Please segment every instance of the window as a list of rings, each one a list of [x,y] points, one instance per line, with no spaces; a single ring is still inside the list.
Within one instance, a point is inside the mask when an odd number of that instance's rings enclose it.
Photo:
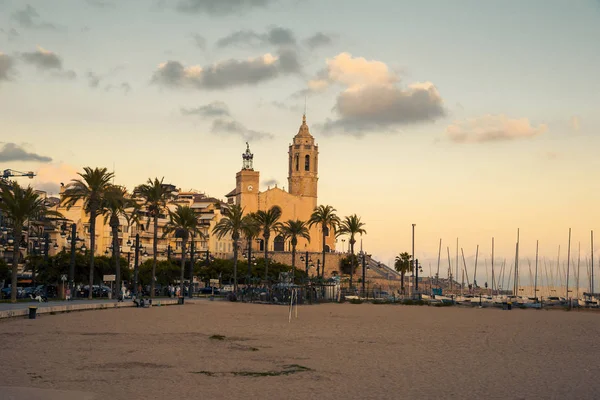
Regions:
[[[311,156],[307,155],[305,157],[305,171],[310,171],[310,157]]]
[[[274,240],[274,251],[284,251],[284,247],[285,241],[284,237],[282,235],[278,235]]]
[[[295,155],[295,167],[296,171],[299,171],[299,155],[297,152]]]

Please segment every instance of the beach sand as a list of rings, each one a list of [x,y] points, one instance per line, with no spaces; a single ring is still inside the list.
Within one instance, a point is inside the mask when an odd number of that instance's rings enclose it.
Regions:
[[[1,386],[79,391],[99,399],[310,399],[459,399],[483,398],[490,399],[600,399],[600,368],[598,364],[600,323],[600,314],[571,311],[472,309],[468,308],[358,304],[328,304],[298,307],[298,317],[288,324],[288,307],[280,306],[205,301],[198,304],[140,309],[133,308],[39,316],[37,320],[15,319],[0,322],[0,358],[2,362]],[[65,392],[56,398],[69,399]],[[71,398],[85,398],[79,393]]]

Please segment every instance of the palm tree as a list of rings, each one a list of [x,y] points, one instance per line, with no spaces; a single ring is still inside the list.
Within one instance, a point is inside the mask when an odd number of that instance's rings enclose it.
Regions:
[[[105,216],[104,220],[105,224],[108,220],[112,235],[112,251],[116,274],[116,289],[118,298],[121,288],[120,252],[120,246],[118,237],[120,222],[120,217],[124,217],[129,225],[131,220],[136,218],[136,211],[139,207],[137,203],[129,197],[125,188],[119,186],[111,185],[106,192],[101,209]]]
[[[182,251],[181,265],[180,280],[181,296],[184,297],[184,275],[186,255],[186,247],[190,236],[194,237],[197,233],[201,237],[205,236],[201,231],[199,222],[196,214],[192,208],[186,205],[186,206],[177,205],[176,211],[169,212],[169,221],[163,229],[163,237],[173,233],[182,239],[181,253]],[[192,288],[191,287],[193,278],[190,275],[190,285],[188,289],[191,293]]]
[[[96,220],[97,216],[102,214],[102,206],[105,195],[111,186],[110,182],[114,176],[113,172],[108,172],[107,168],[96,168],[84,167],[84,173],[78,173],[82,179],[74,179],[67,186],[64,192],[62,201],[68,210],[78,202],[83,200],[83,209],[89,215],[90,251],[90,269],[88,298],[92,299],[94,276],[94,265]]]
[[[167,203],[173,196],[174,189],[171,185],[163,184],[164,177],[160,179],[156,178],[154,180],[148,179],[147,183],[139,186],[134,190],[134,194],[138,197],[142,199],[147,210],[148,217],[152,218],[153,226],[153,257],[152,270],[151,293],[151,297],[154,297],[155,293],[156,267],[157,263],[158,243],[158,219],[167,209]],[[149,218],[147,225],[151,222]]]
[[[263,232],[264,246],[265,274],[265,280],[269,279],[268,278],[268,244],[270,237],[272,231],[276,231],[281,227],[281,223],[277,221],[281,218],[282,212],[281,208],[278,206],[272,206],[268,211],[259,210],[256,214],[256,220],[258,221]]]
[[[309,227],[320,224],[322,232],[322,262],[321,277],[324,276],[326,253],[326,239],[328,231],[333,230],[334,234],[340,222],[340,218],[335,213],[337,210],[331,206],[327,205],[319,205],[313,212],[309,220]]]
[[[252,250],[252,244],[254,239],[259,235],[261,231],[261,227],[259,223],[256,218],[256,213],[250,213],[243,217],[242,232],[247,241],[247,257],[248,267],[246,283],[247,284],[249,283],[249,279],[251,276]]]
[[[4,213],[8,219],[12,222],[13,248],[11,286],[11,302],[16,302],[17,290],[17,280],[18,268],[22,230],[25,222],[34,218],[40,220],[52,216],[61,218],[63,216],[56,211],[49,210],[46,205],[44,199],[40,198],[31,187],[23,189],[18,183],[14,182],[10,185],[2,185],[1,191],[0,212]]]
[[[366,230],[363,228],[365,225],[356,214],[350,216],[346,216],[339,226],[336,236],[340,236],[345,235],[349,236],[349,241],[352,257],[351,257],[353,265],[355,260],[354,253],[355,235],[359,234],[361,235],[366,234]],[[350,288],[354,287],[353,286],[353,276],[354,270],[356,266],[352,265],[350,269]]]
[[[310,235],[307,223],[303,221],[297,220],[288,220],[283,224],[279,230],[282,235],[287,239],[291,239],[292,251],[292,278],[294,278],[295,270],[295,264],[296,248],[298,241],[299,237],[305,238],[310,243]]]
[[[401,291],[403,295],[405,291],[404,288],[404,282],[405,274],[412,271],[411,255],[406,252],[404,252],[395,257],[395,270],[401,274]]]
[[[234,293],[237,293],[237,274],[238,252],[238,243],[245,223],[243,213],[244,211],[240,205],[231,205],[222,207],[222,213],[223,217],[213,228],[212,232],[216,234],[219,239],[221,239],[227,235],[231,235],[233,241],[234,261],[233,269],[234,271]]]

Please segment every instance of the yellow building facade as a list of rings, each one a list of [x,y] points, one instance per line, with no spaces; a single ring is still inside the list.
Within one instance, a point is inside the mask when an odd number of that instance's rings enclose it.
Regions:
[[[299,220],[307,222],[318,203],[318,166],[319,150],[314,138],[311,134],[304,115],[299,129],[288,149],[288,191],[275,187],[262,192],[259,190],[260,172],[253,169],[253,156],[247,143],[246,152],[242,155],[243,163],[242,169],[236,175],[236,188],[226,195],[229,204],[238,204],[242,206],[245,214],[255,212],[259,210],[267,210],[274,206],[279,206],[282,211],[280,222],[291,220]],[[298,239],[297,251],[321,252],[323,248],[323,234],[320,226],[312,226],[310,230],[310,242],[304,239]],[[276,233],[271,235],[268,251],[291,251],[289,240],[285,240],[282,235]],[[335,238],[332,232],[326,232],[326,251],[335,251]],[[262,241],[254,246],[258,250],[264,250],[264,245]]]

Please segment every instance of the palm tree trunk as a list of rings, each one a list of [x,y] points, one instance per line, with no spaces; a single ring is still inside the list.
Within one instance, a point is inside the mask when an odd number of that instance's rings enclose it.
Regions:
[[[185,287],[184,282],[184,273],[185,267],[186,251],[187,239],[183,238],[182,241],[182,255],[181,262],[180,283],[180,291],[181,297],[185,297],[184,288]]]
[[[90,210],[90,263],[89,284],[88,299],[92,300],[93,296],[94,273],[95,243],[95,237],[96,221],[97,211],[95,207]]]
[[[151,290],[150,297],[154,299],[155,291],[155,287],[157,259],[157,253],[158,231],[158,214],[153,217],[153,258],[152,271]]]
[[[293,245],[292,248],[292,283],[296,282],[295,281],[295,265],[296,249],[296,245]]]
[[[324,277],[324,273],[326,256],[326,234],[325,229],[326,231],[327,226],[324,224],[322,228],[323,233],[322,236],[323,240],[322,257],[322,262],[321,277]],[[319,276],[316,277],[319,278]]]
[[[269,234],[265,234],[267,235],[264,235],[264,251],[265,271],[265,280],[268,280],[268,243],[270,235]]]
[[[236,238],[234,241],[234,262],[233,266],[234,278],[234,293],[237,294],[238,287],[237,274],[238,254],[238,241]]]
[[[350,282],[350,287],[352,290],[353,284],[353,275],[355,266],[354,263],[354,240],[352,237],[350,241],[351,253],[351,259]]]
[[[401,273],[401,291],[403,295],[404,293],[404,281],[405,273],[403,270]]]
[[[110,224],[114,226],[112,226],[112,232],[113,260],[115,267],[115,273],[116,277],[115,281],[116,289],[115,293],[118,301],[121,287],[120,262],[120,248],[118,240],[118,225]]]
[[[18,222],[20,223],[16,224],[13,230],[13,258],[12,263],[11,286],[11,303],[17,303],[17,286],[18,266],[20,255],[20,245],[22,230],[22,223]]]

